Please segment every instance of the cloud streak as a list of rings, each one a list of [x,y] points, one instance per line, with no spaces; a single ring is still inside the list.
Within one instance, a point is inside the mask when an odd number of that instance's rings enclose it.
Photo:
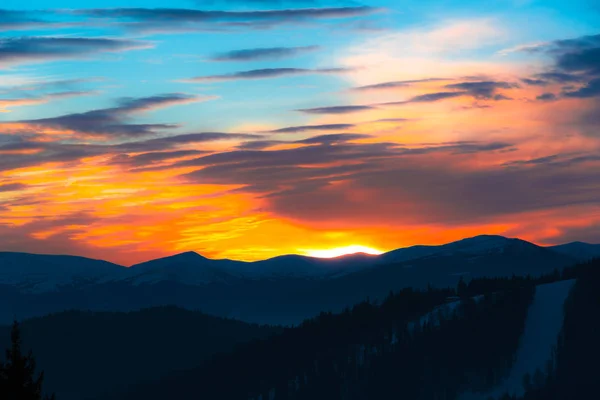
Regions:
[[[315,22],[321,20],[352,18],[368,15],[380,11],[377,7],[359,6],[357,7],[333,7],[269,10],[247,11],[215,11],[191,9],[147,8],[124,8],[73,10],[69,13],[94,18],[106,18],[118,21],[126,28],[143,32],[167,32],[190,31],[246,29],[266,29],[285,24],[295,24],[301,22]]]
[[[203,154],[207,151],[195,149],[185,150],[169,150],[187,146],[194,146],[199,144],[223,141],[262,139],[260,135],[217,132],[202,132],[175,135],[143,140],[128,141],[117,144],[64,143],[57,141],[37,141],[16,135],[5,136],[0,142],[0,172],[50,163],[67,163],[76,162],[85,158],[101,156],[113,156],[108,164],[132,166],[140,166],[144,162],[154,163],[180,157],[198,154]],[[136,156],[129,156],[130,152]],[[187,150],[191,153],[182,153]]]
[[[153,44],[149,42],[133,40],[105,38],[59,37],[20,37],[18,38],[4,38],[0,39],[0,67],[10,65],[52,61],[66,59],[74,59],[91,56],[100,53],[112,53],[151,48]]]
[[[7,192],[17,191],[25,189],[27,185],[20,183],[14,183],[4,184],[0,183],[0,193]]]
[[[477,81],[475,82],[464,82],[453,84],[449,84],[445,86],[447,88],[460,90],[465,92],[477,99],[485,99],[487,100],[492,99],[499,100],[504,98],[498,92],[499,89],[510,89],[519,88],[518,84],[509,82],[487,81]]]
[[[345,105],[343,106],[338,106],[318,107],[314,108],[300,109],[296,110],[296,111],[307,114],[346,114],[364,111],[372,110],[377,107],[366,105]]]
[[[218,54],[209,59],[210,61],[223,62],[243,62],[252,61],[271,60],[291,58],[318,50],[320,46],[305,46],[301,47],[281,47],[259,48],[236,50]]]
[[[0,112],[8,112],[10,108],[43,104],[56,100],[64,99],[68,98],[86,96],[97,94],[97,92],[91,91],[68,91],[64,92],[51,93],[40,96],[34,96],[19,98],[6,98],[4,99],[0,98]]]
[[[171,129],[179,126],[172,124],[135,124],[127,123],[128,119],[136,114],[171,106],[194,103],[211,99],[180,93],[167,94],[148,97],[122,99],[117,107],[94,110],[82,113],[69,114],[51,118],[18,121],[34,127],[54,129],[71,132],[80,135],[105,135],[119,137],[155,135],[161,131]]]
[[[425,161],[435,154],[446,157],[457,157],[463,160],[474,155],[500,152],[512,148],[513,144],[497,142],[478,142],[435,145],[418,148],[407,148],[391,144],[371,143],[352,144],[347,141],[331,146],[337,137],[327,135],[313,139],[316,145],[291,150],[237,151],[211,155],[180,163],[203,168],[184,176],[190,181],[220,184],[245,184],[244,191],[262,194],[268,201],[270,209],[277,214],[300,221],[341,221],[372,224],[394,221],[398,223],[464,223],[533,210],[571,205],[592,204],[600,199],[600,183],[596,174],[588,169],[575,169],[573,164],[564,164],[551,170],[545,169],[546,163],[554,161],[557,157],[551,156],[513,165],[517,168],[507,169],[501,166],[475,170],[462,168],[455,164],[448,164],[444,170]],[[378,200],[376,209],[365,198],[352,195],[361,192],[369,193],[368,199]],[[521,167],[528,167],[526,174]],[[380,199],[395,199],[387,202]]]
[[[27,29],[33,28],[46,25],[48,22],[36,17],[30,12],[14,10],[0,9],[0,31],[5,31]]]
[[[282,128],[267,131],[265,132],[272,133],[297,133],[313,131],[319,131],[342,130],[349,129],[354,127],[354,124],[323,124],[319,125],[308,125],[294,126]]]
[[[435,78],[426,78],[426,79],[395,81],[386,82],[375,84],[356,87],[351,90],[356,91],[368,91],[387,90],[391,90],[401,88],[405,88],[416,84],[433,82],[446,81],[451,79]]]
[[[429,103],[459,97],[468,94],[467,92],[437,92],[433,93],[429,93],[415,96],[407,100],[403,101],[380,103],[377,105],[386,106],[396,106],[414,103]]]
[[[342,68],[308,69],[302,68],[268,68],[266,69],[258,69],[218,75],[200,76],[184,80],[183,82],[198,83],[206,82],[207,83],[215,82],[232,81],[244,80],[267,79],[289,76],[306,75],[335,74],[350,72],[352,69]]]

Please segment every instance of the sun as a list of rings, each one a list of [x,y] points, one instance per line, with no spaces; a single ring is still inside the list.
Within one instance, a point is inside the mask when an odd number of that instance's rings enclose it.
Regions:
[[[329,249],[314,250],[308,249],[303,251],[307,256],[321,258],[332,258],[352,254],[359,253],[363,253],[373,255],[378,255],[384,252],[370,247],[359,245],[350,245],[348,246]]]

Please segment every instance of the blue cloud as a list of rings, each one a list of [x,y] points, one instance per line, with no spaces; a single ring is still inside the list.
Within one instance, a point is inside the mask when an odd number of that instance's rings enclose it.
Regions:
[[[212,61],[247,61],[268,60],[288,58],[294,57],[306,53],[315,51],[319,49],[319,46],[303,46],[301,47],[283,47],[259,48],[236,50],[218,54],[210,59]]]

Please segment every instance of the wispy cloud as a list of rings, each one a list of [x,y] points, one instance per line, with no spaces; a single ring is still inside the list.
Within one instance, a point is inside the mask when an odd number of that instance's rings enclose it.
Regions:
[[[449,80],[451,79],[435,78],[427,78],[425,79],[409,80],[385,82],[376,84],[360,86],[354,88],[351,90],[360,91],[364,91],[387,90],[400,88],[404,88],[420,83],[436,82]]]
[[[323,20],[349,18],[367,15],[380,11],[377,7],[359,6],[357,7],[331,7],[275,10],[240,11],[215,11],[191,9],[145,8],[121,8],[101,9],[71,10],[70,13],[95,18],[106,18],[116,20],[129,29],[145,32],[169,32],[215,30],[234,30],[239,28],[250,29],[263,29],[286,24]]]
[[[366,134],[340,133],[338,134],[330,134],[314,136],[309,138],[300,140],[295,143],[310,144],[327,144],[344,143],[357,140],[370,138],[373,136]]]
[[[77,162],[85,158],[101,156],[112,156],[108,163],[116,165],[137,166],[144,160],[152,163],[196,154],[202,154],[206,152],[196,149],[190,149],[190,153],[184,153],[185,150],[170,150],[182,147],[215,142],[238,140],[246,141],[262,139],[260,135],[218,132],[202,132],[198,133],[188,133],[147,139],[131,138],[127,141],[118,144],[80,143],[75,140],[59,141],[46,140],[42,141],[17,135],[4,135],[0,141],[0,172],[50,163],[72,163]],[[128,154],[135,153],[134,157]]]
[[[93,91],[69,91],[65,92],[50,93],[40,96],[34,96],[19,98],[0,98],[0,112],[7,112],[11,108],[16,107],[37,105],[47,103],[55,100],[92,95],[98,93]]]
[[[0,32],[5,31],[30,30],[33,29],[56,29],[83,25],[78,22],[73,22],[53,21],[46,18],[50,12],[38,10],[16,10],[0,9]]]
[[[264,79],[276,78],[286,76],[305,75],[336,74],[350,72],[352,69],[342,68],[308,69],[302,68],[268,68],[266,69],[260,69],[236,72],[235,73],[227,74],[203,76],[194,77],[189,79],[183,80],[183,82],[211,82],[232,81],[241,80]]]
[[[596,78],[591,80],[586,84],[578,89],[574,90],[566,91],[564,92],[564,96],[568,97],[585,98],[600,97],[600,78]]]
[[[95,54],[108,52],[110,53],[151,48],[153,44],[149,42],[123,39],[101,38],[67,37],[20,37],[16,38],[0,38],[0,67],[17,64],[27,63],[44,62],[65,59],[73,59],[91,56]]]
[[[475,82],[464,82],[446,85],[446,88],[462,90],[466,92],[477,99],[501,99],[501,97],[497,97],[499,89],[510,89],[519,88],[518,83],[491,81],[477,81]]]
[[[0,193],[5,192],[15,191],[24,189],[28,186],[27,185],[20,183],[14,183],[4,184],[0,182]]]
[[[553,64],[550,70],[535,75],[535,80],[525,78],[525,83],[543,86],[556,83],[561,84],[576,84],[576,88],[563,88],[562,96],[573,98],[587,98],[600,97],[600,34],[543,43],[535,48],[535,52],[542,52],[553,58]],[[547,97],[540,100],[551,100]]]
[[[156,134],[162,130],[172,129],[178,126],[173,124],[137,124],[127,123],[127,119],[136,114],[166,107],[203,101],[210,100],[210,97],[202,97],[180,93],[173,93],[142,98],[122,99],[117,107],[94,110],[82,113],[70,114],[57,117],[40,119],[19,121],[19,122],[33,126],[44,128],[58,129],[82,135],[137,136],[142,136]]]
[[[46,91],[51,90],[76,91],[75,89],[89,83],[102,82],[106,79],[102,77],[90,77],[88,78],[56,79],[38,78],[34,78],[21,83],[4,86],[0,85],[0,94],[9,94]]]
[[[557,97],[555,94],[551,93],[544,93],[537,96],[536,95],[536,100],[541,101],[552,101],[557,99]]]
[[[533,53],[541,51],[550,43],[548,42],[537,42],[533,43],[522,44],[501,50],[496,53],[503,56],[508,55],[512,53],[526,52]]]
[[[345,114],[363,111],[371,110],[375,108],[374,106],[364,105],[343,105],[345,106],[340,106],[318,107],[314,108],[300,109],[296,110],[296,111],[308,114]]]
[[[386,106],[401,105],[415,103],[425,103],[436,102],[442,100],[463,96],[468,93],[463,91],[462,92],[458,91],[456,92],[440,92],[430,93],[414,96],[407,100],[403,101],[388,102],[384,103],[380,103],[377,105],[388,105]]]
[[[281,47],[259,48],[235,50],[218,54],[209,59],[212,61],[222,62],[226,61],[243,62],[252,61],[267,60],[282,59],[295,57],[306,53],[313,52],[319,49],[319,46],[304,46],[300,47]]]
[[[355,126],[354,124],[323,124],[319,125],[308,125],[294,126],[282,128],[267,131],[265,132],[272,133],[296,133],[312,131],[319,131],[342,130],[349,129]]]

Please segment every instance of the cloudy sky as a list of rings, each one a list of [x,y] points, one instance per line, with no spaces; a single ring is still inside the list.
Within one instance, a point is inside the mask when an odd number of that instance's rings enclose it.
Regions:
[[[82,9],[76,0],[3,0],[0,17],[0,250],[85,255],[127,264],[191,249],[210,257],[247,260],[354,245],[386,250],[416,244],[437,244],[483,233],[501,234],[547,245],[576,240],[600,242],[600,4],[594,0],[377,0],[362,2],[347,0],[89,0]]]

